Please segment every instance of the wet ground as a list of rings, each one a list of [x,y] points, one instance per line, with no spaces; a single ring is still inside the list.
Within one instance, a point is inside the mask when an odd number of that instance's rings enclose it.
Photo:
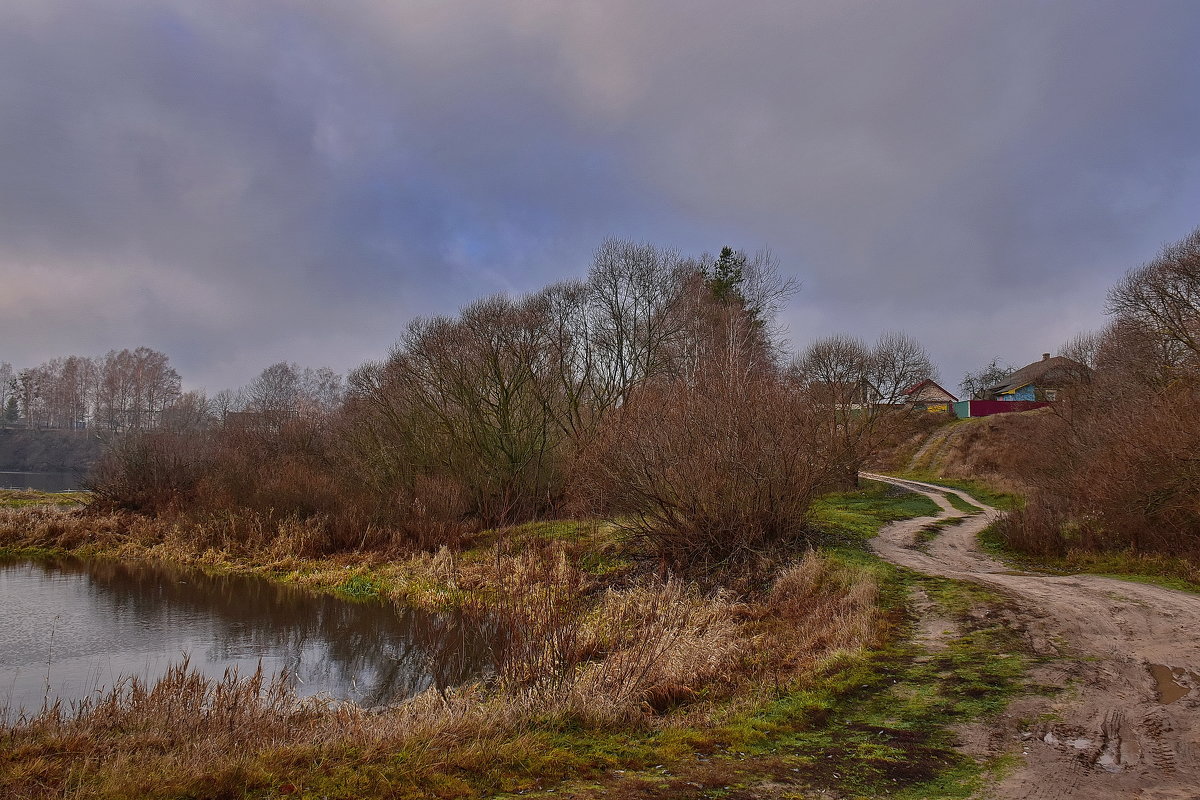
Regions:
[[[1145,798],[1197,800],[1200,790],[1200,596],[1144,584],[1087,575],[1051,576],[1013,571],[980,550],[976,537],[1000,513],[991,507],[946,529],[919,550],[912,545],[933,520],[959,514],[944,496],[949,491],[978,506],[980,502],[952,489],[864,473],[863,477],[895,484],[930,496],[943,511],[936,517],[903,521],[887,527],[875,541],[875,550],[887,560],[928,574],[980,583],[1009,597],[1016,610],[1011,621],[1035,652],[1056,656],[1034,676],[1038,682],[1065,689],[1053,698],[1037,697],[1017,700],[1002,717],[964,732],[964,745],[979,755],[1018,754],[1018,765],[983,793],[984,798]]]

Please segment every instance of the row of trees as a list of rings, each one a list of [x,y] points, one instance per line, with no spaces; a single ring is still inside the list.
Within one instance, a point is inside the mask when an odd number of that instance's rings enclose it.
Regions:
[[[71,356],[57,358],[37,366],[16,371],[6,362],[0,365],[0,374],[6,421],[22,420],[29,427],[70,428],[96,427],[112,431],[139,430],[157,425],[162,415],[181,395],[180,376],[170,365],[167,355],[145,347],[134,350],[114,350],[98,358]]]
[[[253,515],[300,515],[324,521],[328,548],[377,545],[423,546],[447,540],[471,525],[502,525],[560,513],[608,514],[674,562],[724,557],[803,532],[809,501],[818,492],[845,484],[880,436],[905,415],[899,405],[848,400],[846,387],[876,386],[893,399],[901,389],[933,373],[921,346],[904,336],[890,335],[872,347],[844,337],[817,343],[793,362],[785,357],[774,322],[779,305],[796,289],[765,252],[752,257],[726,247],[718,256],[689,257],[651,245],[611,240],[599,247],[587,275],[520,298],[497,296],[471,303],[457,316],[415,320],[387,359],[354,370],[337,413],[293,415],[281,423],[195,436],[172,431],[139,438],[109,463],[98,488],[115,503],[146,509],[237,510]],[[275,396],[272,386],[292,384],[265,379],[246,397]]]
[[[167,354],[145,347],[112,351],[101,357],[68,356],[56,358],[34,367],[16,370],[7,362],[0,363],[0,416],[6,423],[20,422],[32,428],[80,429],[87,428],[111,432],[136,431],[166,427],[198,429],[222,425],[230,412],[246,412],[279,420],[302,414],[317,415],[330,413],[340,406],[344,389],[343,377],[328,368],[311,369],[283,362],[267,367],[252,383],[238,390],[223,390],[210,397],[201,391],[182,392],[180,374],[171,366]]]

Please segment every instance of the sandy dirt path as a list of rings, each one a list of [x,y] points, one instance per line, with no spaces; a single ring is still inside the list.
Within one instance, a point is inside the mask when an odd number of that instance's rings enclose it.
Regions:
[[[1009,622],[1023,634],[1036,652],[1060,656],[1035,676],[1040,683],[1068,687],[1052,698],[1026,698],[1015,702],[1001,718],[983,729],[963,731],[968,749],[980,754],[1021,753],[1017,766],[981,794],[984,798],[1139,798],[1200,800],[1200,596],[1153,586],[1088,575],[1052,576],[1016,572],[980,550],[976,536],[1000,514],[957,490],[863,472],[862,477],[898,485],[929,496],[942,510],[939,516],[908,520],[887,526],[873,542],[876,552],[886,560],[924,573],[983,584],[1013,601]],[[984,510],[947,529],[922,551],[913,547],[917,532],[935,518],[962,515],[946,500],[947,491]]]

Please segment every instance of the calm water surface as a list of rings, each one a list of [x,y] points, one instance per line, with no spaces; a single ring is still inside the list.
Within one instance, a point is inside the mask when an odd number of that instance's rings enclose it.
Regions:
[[[454,686],[487,672],[492,657],[483,626],[452,616],[431,614],[380,603],[352,603],[256,579],[117,563],[64,560],[51,562],[0,562],[0,708],[37,710],[48,695],[70,701],[114,685],[123,675],[154,679],[186,654],[193,668],[218,679],[231,666],[248,676],[261,663],[268,674],[286,670],[293,676],[299,696],[325,694],[371,707],[397,701],[433,686]]]
[[[82,476],[72,472],[24,472],[0,471],[0,489],[30,489],[51,492],[74,491],[82,489]]]

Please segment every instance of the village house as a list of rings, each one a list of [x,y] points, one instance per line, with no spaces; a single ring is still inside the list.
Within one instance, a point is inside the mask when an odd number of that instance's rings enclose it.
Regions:
[[[1065,386],[1087,379],[1091,372],[1085,365],[1063,356],[1052,356],[1048,353],[1044,353],[1041,360],[1025,366],[1012,373],[1001,382],[984,390],[983,399],[1002,401],[1053,402]]]
[[[931,379],[925,379],[909,387],[902,392],[903,403],[909,407],[933,413],[949,411],[951,405],[959,399]]]

